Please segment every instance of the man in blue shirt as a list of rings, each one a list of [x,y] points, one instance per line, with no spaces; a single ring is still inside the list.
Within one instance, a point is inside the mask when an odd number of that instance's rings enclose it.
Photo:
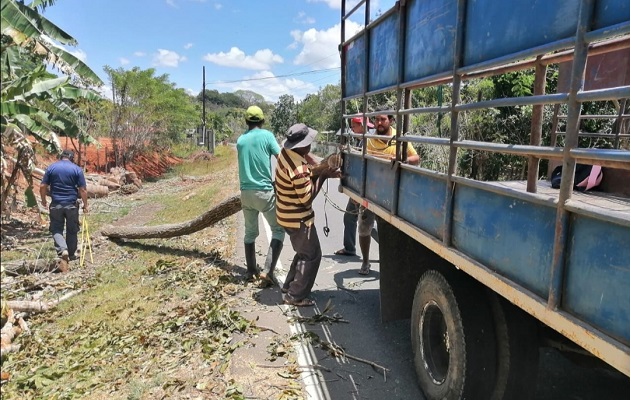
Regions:
[[[60,160],[50,165],[45,173],[40,186],[40,194],[42,206],[47,207],[47,194],[52,198],[49,209],[50,221],[49,230],[52,234],[56,251],[61,260],[59,268],[63,272],[67,272],[69,259],[74,259],[78,244],[77,235],[79,231],[79,219],[78,198],[81,197],[84,213],[88,213],[87,188],[84,172],[74,162],[74,153],[69,150],[65,150],[61,153]],[[64,239],[64,224],[67,236]]]
[[[273,185],[271,165],[271,156],[277,157],[280,152],[280,148],[273,133],[262,128],[264,121],[264,114],[258,106],[252,106],[247,109],[245,119],[249,129],[239,137],[237,141],[238,161],[242,208],[245,222],[245,231],[244,242],[247,271],[246,276],[246,281],[253,281],[257,275],[261,278],[261,286],[268,286],[274,283],[273,272],[282,249],[285,234],[284,230],[278,223],[276,219],[276,197]],[[272,232],[272,238],[263,269],[259,273],[256,261],[255,241],[259,234],[258,213],[262,213],[269,224]]]

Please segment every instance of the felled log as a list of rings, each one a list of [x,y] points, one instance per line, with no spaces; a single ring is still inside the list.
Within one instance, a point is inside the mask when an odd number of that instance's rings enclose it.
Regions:
[[[151,238],[170,238],[190,234],[196,232],[214,224],[240,211],[242,207],[241,204],[240,196],[236,195],[224,201],[198,217],[192,220],[182,223],[160,225],[158,226],[134,227],[129,226],[119,227],[107,227],[102,230],[101,234],[110,238],[144,239]]]
[[[107,186],[99,185],[88,183],[87,186],[87,190],[88,198],[96,198],[107,197],[110,191],[108,187]]]
[[[6,261],[2,263],[2,268],[8,275],[13,276],[55,271],[58,268],[56,259],[49,260],[43,259],[34,259],[32,260]]]
[[[97,181],[97,185],[109,187],[108,188],[109,191],[113,191],[118,190],[121,186],[121,184],[113,181],[112,179],[106,178],[101,178]]]
[[[20,348],[13,345],[12,346],[12,342],[15,337],[20,334],[22,330],[20,326],[15,326],[15,315],[13,310],[9,309],[7,313],[7,320],[0,331],[0,358],[4,357],[5,353],[16,351]]]
[[[55,306],[61,302],[66,300],[81,292],[83,290],[76,290],[67,293],[57,299],[48,301],[7,301],[7,307],[11,310],[15,312],[21,312],[34,313],[47,311]]]

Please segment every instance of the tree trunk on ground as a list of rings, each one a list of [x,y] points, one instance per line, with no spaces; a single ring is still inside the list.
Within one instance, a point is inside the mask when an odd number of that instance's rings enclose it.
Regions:
[[[9,276],[32,274],[33,273],[50,272],[55,271],[58,267],[57,260],[53,259],[52,260],[40,259],[35,259],[31,260],[8,261],[2,263],[2,267]]]
[[[88,198],[96,198],[107,197],[110,191],[108,187],[109,186],[97,185],[89,183],[87,185],[87,192]]]
[[[241,207],[240,195],[236,195],[224,201],[220,204],[195,219],[182,223],[143,227],[131,227],[127,226],[121,227],[107,227],[102,230],[102,235],[112,238],[143,239],[152,238],[170,238],[190,234],[196,232],[214,224],[240,211]]]
[[[82,292],[82,290],[76,290],[67,293],[59,298],[54,300],[46,301],[36,300],[38,301],[7,301],[6,304],[9,309],[15,312],[24,312],[29,313],[44,312],[54,307],[58,304]]]

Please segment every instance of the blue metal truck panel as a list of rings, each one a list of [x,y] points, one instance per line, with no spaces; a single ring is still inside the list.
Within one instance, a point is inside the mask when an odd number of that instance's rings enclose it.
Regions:
[[[616,225],[585,216],[573,214],[571,218],[571,230],[567,255],[565,286],[562,303],[562,308],[628,345],[629,341],[630,289],[629,285],[630,267],[630,253],[629,227]]]
[[[346,153],[344,155],[344,173],[342,183],[344,186],[350,188],[358,193],[361,193],[362,181],[362,168],[363,160],[361,156],[362,155]]]
[[[451,0],[433,0],[427,1],[413,0],[408,3],[407,23],[407,30],[405,42],[404,71],[404,80],[408,82],[430,76],[451,71],[453,62],[454,41],[456,28],[456,2]]]
[[[550,271],[554,241],[556,208],[552,205],[545,206],[463,185],[457,185],[454,200],[452,245],[457,249],[542,297],[546,298],[549,287]]]
[[[394,182],[395,170],[392,168],[390,163],[381,162],[374,160],[368,160],[366,167],[367,168],[366,189],[365,197],[387,210],[392,210],[393,198],[393,185],[390,183]]]
[[[577,0],[551,1],[544,0],[513,0],[509,1],[468,1],[466,13],[464,55],[464,66],[475,64],[549,43],[574,36],[576,32],[576,23],[581,2]]]
[[[371,47],[369,51],[371,63],[369,65],[369,92],[396,85],[398,79],[399,51],[399,12],[394,12],[385,18],[370,31],[370,35]]]
[[[422,229],[436,238],[442,241],[443,236],[445,205],[445,194],[447,190],[446,179],[435,176],[424,175],[412,172],[402,169],[401,173],[399,189],[399,201],[398,205],[399,217]]]
[[[596,2],[594,13],[594,23],[593,30],[604,28],[629,21],[630,9],[630,4],[628,1],[610,0],[600,0]]]
[[[350,97],[358,95],[365,91],[365,80],[367,56],[365,49],[365,34],[356,38],[345,46],[347,67],[346,66],[345,80],[346,84],[344,88],[344,96]]]

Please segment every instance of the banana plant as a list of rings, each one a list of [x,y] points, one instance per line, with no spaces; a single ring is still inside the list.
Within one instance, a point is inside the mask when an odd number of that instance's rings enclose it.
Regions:
[[[3,169],[7,166],[5,146],[11,146],[19,151],[14,170],[21,170],[29,181],[34,159],[34,152],[28,136],[31,135],[51,153],[58,153],[62,151],[56,132],[62,132],[67,136],[77,138],[84,143],[95,141],[88,133],[82,130],[78,115],[73,108],[78,100],[102,101],[101,97],[93,88],[102,85],[101,79],[83,62],[57,44],[75,46],[78,41],[39,13],[46,8],[55,4],[55,0],[35,0],[28,5],[16,0],[0,0],[0,76],[3,84],[0,90],[0,155]],[[12,174],[8,182],[2,182],[2,208],[4,209],[8,187],[14,184],[17,174]],[[58,77],[47,71],[46,66],[60,70],[64,76]],[[0,178],[4,181],[4,170]]]

